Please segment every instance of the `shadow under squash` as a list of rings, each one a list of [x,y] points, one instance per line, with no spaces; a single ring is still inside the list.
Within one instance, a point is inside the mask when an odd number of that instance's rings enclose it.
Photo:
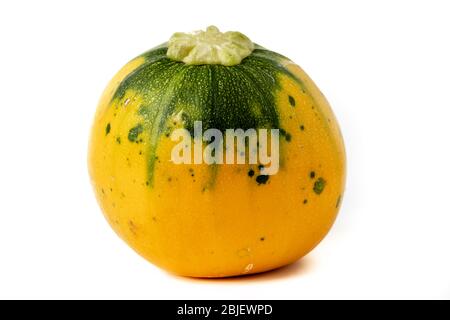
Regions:
[[[215,282],[223,284],[226,283],[243,283],[258,282],[279,280],[286,279],[292,277],[301,276],[308,273],[313,267],[313,262],[311,257],[307,256],[289,265],[268,271],[263,272],[254,274],[234,276],[230,277],[220,278],[203,278],[185,277],[174,275],[178,278],[182,280],[194,282],[204,282],[213,283]]]

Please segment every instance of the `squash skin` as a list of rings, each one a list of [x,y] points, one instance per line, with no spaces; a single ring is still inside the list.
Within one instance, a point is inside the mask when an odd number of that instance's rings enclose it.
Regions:
[[[263,272],[294,262],[312,250],[329,231],[337,215],[345,186],[345,150],[338,124],[326,99],[302,69],[286,58],[261,48],[260,54],[268,56],[281,68],[276,71],[276,83],[271,90],[276,115],[249,122],[248,127],[281,127],[285,133],[280,140],[280,170],[265,183],[258,183],[258,165],[176,165],[168,161],[174,144],[165,134],[166,123],[172,119],[167,115],[163,117],[164,126],[156,126],[154,118],[140,112],[147,99],[145,88],[140,91],[129,85],[123,86],[133,73],[148,62],[148,52],[131,61],[114,77],[101,98],[93,124],[88,159],[90,176],[99,203],[109,223],[119,236],[143,257],[160,267],[178,275],[197,277],[224,277]],[[221,123],[212,121],[211,127],[232,128],[246,127],[246,123]],[[205,113],[199,112],[195,119],[204,120]],[[156,50],[165,50],[163,45]]]

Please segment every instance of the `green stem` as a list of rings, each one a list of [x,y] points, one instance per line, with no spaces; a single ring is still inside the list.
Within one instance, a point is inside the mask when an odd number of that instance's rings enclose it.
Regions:
[[[169,41],[168,46],[167,56],[174,60],[183,62],[190,65],[217,64],[227,66],[231,66],[239,64],[245,58],[251,54],[254,49],[254,44],[250,39],[241,33],[229,31],[224,33],[220,32],[218,28],[214,26],[210,26],[204,31],[198,31],[191,33],[175,33]]]

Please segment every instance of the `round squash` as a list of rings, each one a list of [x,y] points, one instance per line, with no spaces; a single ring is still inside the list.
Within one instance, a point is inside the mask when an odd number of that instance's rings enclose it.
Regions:
[[[222,33],[214,26],[206,30],[190,34],[176,33],[168,42],[137,57],[123,67],[106,88],[99,104],[92,129],[88,160],[91,179],[99,203],[108,221],[117,234],[142,256],[158,266],[179,275],[198,277],[224,277],[262,272],[292,263],[312,250],[325,236],[335,220],[342,198],[345,181],[345,155],[343,142],[338,125],[326,99],[306,73],[288,58],[252,43],[246,36],[237,32]],[[228,129],[279,129],[279,169],[274,175],[266,172],[267,163],[214,163],[196,162],[179,164],[173,161],[173,150],[179,142],[173,136],[174,131],[181,129],[193,134],[200,120],[203,131],[214,129],[224,132]],[[204,148],[208,142],[202,141],[199,146]],[[196,148],[193,140],[188,148]]]

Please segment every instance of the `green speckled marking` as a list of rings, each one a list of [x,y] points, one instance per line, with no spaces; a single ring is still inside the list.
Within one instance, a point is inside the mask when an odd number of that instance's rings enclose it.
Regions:
[[[281,128],[279,131],[281,136],[282,136],[287,140],[285,141],[290,142],[292,138],[291,134],[286,131],[286,130]]]
[[[294,98],[293,97],[289,95],[288,98],[289,102],[292,107],[295,107],[296,103]]]
[[[139,135],[143,132],[143,128],[142,124],[139,124],[129,130],[128,139],[131,142],[136,142],[138,138]]]
[[[313,191],[318,195],[320,195],[323,191],[325,187],[326,183],[326,181],[321,177],[315,181],[313,188]]]
[[[336,208],[339,208],[341,201],[342,197],[343,196],[339,195],[337,200],[336,203]]]
[[[256,182],[259,184],[266,184],[269,179],[269,176],[267,175],[258,175],[256,178]]]
[[[190,65],[170,60],[166,55],[167,47],[163,45],[142,54],[146,61],[131,73],[121,82],[112,99],[116,102],[120,102],[127,96],[127,91],[131,90],[142,98],[142,103],[139,109],[139,114],[142,119],[142,127],[129,132],[129,141],[136,141],[136,132],[141,133],[145,130],[149,131],[149,144],[148,172],[150,184],[152,184],[158,142],[161,135],[166,132],[173,121],[169,118],[179,115],[184,127],[193,134],[193,127],[194,121],[203,121],[203,131],[212,128],[218,129],[224,132],[229,128],[240,128],[245,130],[251,128],[279,128],[280,124],[276,101],[276,96],[281,87],[279,81],[279,74],[286,75],[298,83],[304,91],[304,84],[282,65],[283,56],[257,46],[253,53],[237,65],[229,67],[220,65]],[[289,141],[291,136],[284,137]]]
[[[292,138],[291,134],[287,133],[286,132],[285,138],[287,142],[290,142]]]
[[[105,129],[106,136],[107,135],[110,133],[111,129],[111,125],[112,124],[108,123]]]

